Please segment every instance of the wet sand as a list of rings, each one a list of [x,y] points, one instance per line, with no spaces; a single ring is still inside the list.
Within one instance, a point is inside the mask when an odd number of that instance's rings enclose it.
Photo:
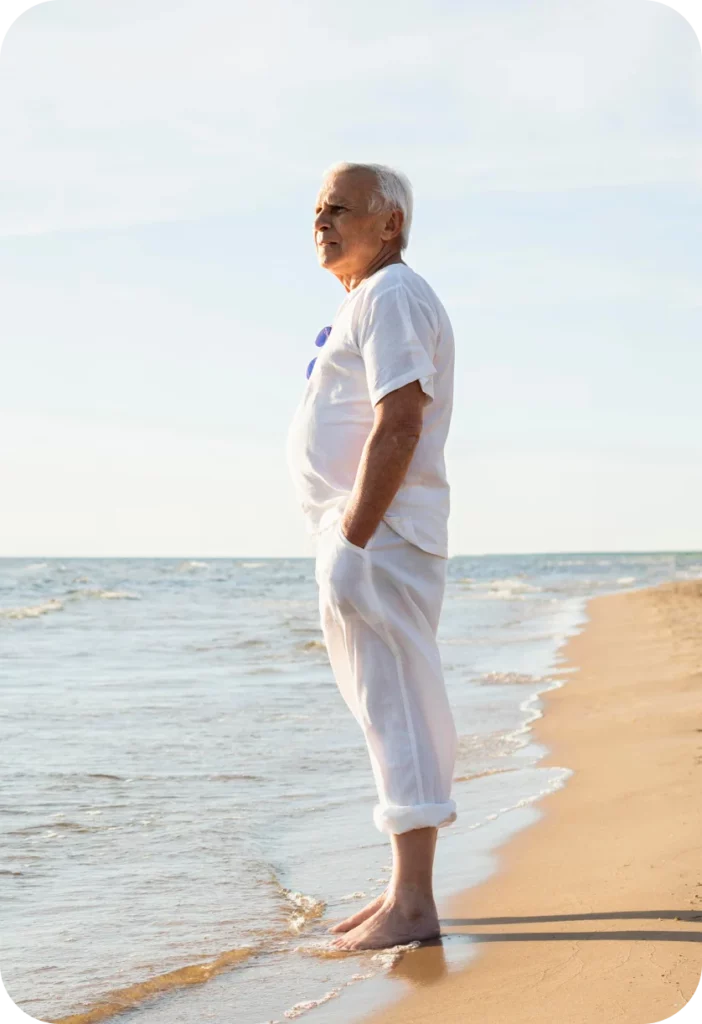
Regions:
[[[575,770],[563,788],[543,797],[538,806],[544,815],[497,850],[497,873],[439,906],[443,932],[451,942],[473,943],[476,955],[469,964],[432,982],[442,950],[428,945],[404,955],[400,973],[413,990],[390,1007],[365,1018],[364,1024],[546,1024],[651,1024],[671,1017],[692,999],[702,1014],[702,579],[593,598],[587,605],[588,623],[562,647],[560,668],[577,667],[562,687],[542,694],[543,717],[533,724],[533,737],[551,751],[539,764],[564,766]]]

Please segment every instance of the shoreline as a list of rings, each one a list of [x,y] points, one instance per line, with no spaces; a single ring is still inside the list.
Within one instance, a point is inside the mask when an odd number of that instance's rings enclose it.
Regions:
[[[441,942],[405,954],[398,972],[412,991],[362,1019],[364,1024],[456,1024],[475,1019],[486,1024],[601,1024],[605,1021],[641,1024],[663,1021],[684,1007],[701,984],[702,964],[702,580],[688,580],[597,596],[587,601],[585,623],[559,647],[556,675],[567,670],[565,684],[541,692],[542,715],[531,724],[533,739],[548,749],[538,766],[572,769],[565,786],[545,794],[534,805],[542,816],[495,851],[496,869],[486,880],[443,901],[439,907],[444,943],[474,943],[473,957],[467,965],[447,971]]]

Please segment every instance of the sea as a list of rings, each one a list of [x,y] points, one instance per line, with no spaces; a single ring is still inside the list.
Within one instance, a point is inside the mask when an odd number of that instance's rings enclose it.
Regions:
[[[408,990],[401,963],[412,949],[340,953],[329,946],[328,924],[354,912],[385,888],[392,866],[389,841],[371,822],[376,795],[363,737],[336,688],[321,634],[313,558],[121,559],[5,559],[0,560],[0,976],[6,992],[22,1011],[40,1021],[80,1024],[119,1020],[120,1024],[282,1024],[307,1015],[311,1024],[351,1024]],[[459,556],[451,557],[438,641],[460,740],[453,792],[459,819],[439,832],[436,856],[436,902],[491,876],[496,848],[542,815],[535,804],[544,794],[568,784],[569,766],[540,767],[547,750],[533,741],[531,723],[542,714],[541,694],[569,682],[559,649],[584,624],[589,597],[702,576],[702,553],[685,552]],[[477,954],[477,944],[443,938],[443,970],[456,970]]]

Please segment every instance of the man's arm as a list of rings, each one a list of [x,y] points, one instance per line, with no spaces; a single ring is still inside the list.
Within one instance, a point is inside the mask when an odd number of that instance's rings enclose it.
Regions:
[[[342,532],[352,544],[364,548],[375,531],[398,490],[407,472],[422,429],[424,407],[427,397],[416,380],[385,395],[375,406],[375,421],[363,450],[354,486],[341,525]]]

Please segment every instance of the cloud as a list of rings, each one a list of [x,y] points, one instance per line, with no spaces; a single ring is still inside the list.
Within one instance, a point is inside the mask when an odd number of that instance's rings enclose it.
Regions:
[[[31,10],[11,28],[0,58],[0,139],[5,156],[0,174],[0,214],[5,235],[123,225],[242,210],[303,183],[311,187],[330,159],[375,157],[407,166],[422,193],[430,195],[492,189],[579,188],[594,184],[696,179],[701,156],[690,99],[699,88],[697,41],[686,23],[664,8],[641,3],[529,7],[441,4],[430,15],[427,3],[382,5],[363,0],[352,13],[318,1],[294,5],[205,2],[168,5],[151,1],[136,5],[47,4]],[[677,118],[671,126],[669,99],[676,99]]]

